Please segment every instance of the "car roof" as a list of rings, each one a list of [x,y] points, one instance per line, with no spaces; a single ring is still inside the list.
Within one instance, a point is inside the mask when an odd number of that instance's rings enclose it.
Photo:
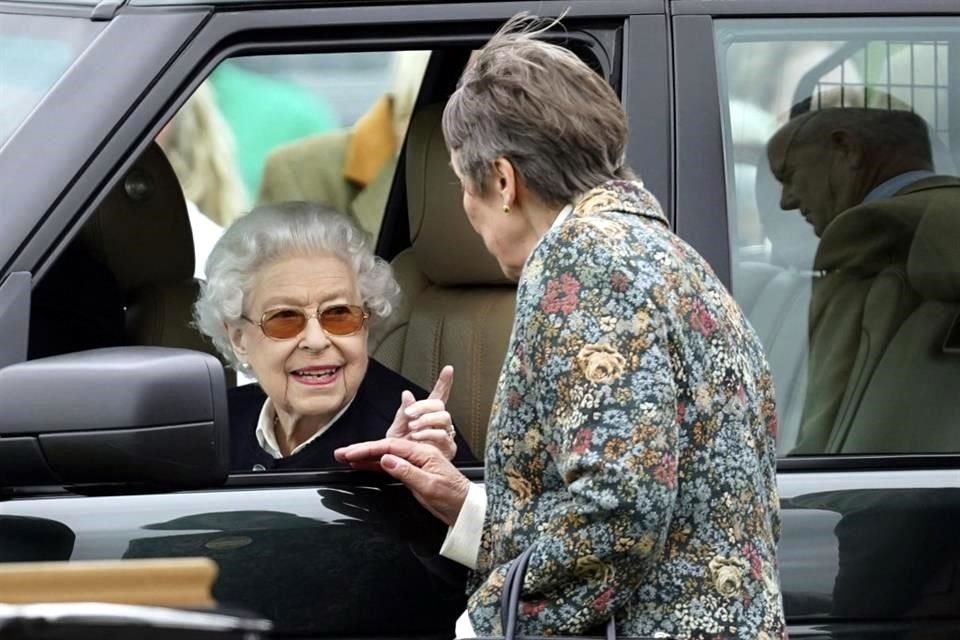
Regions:
[[[195,5],[199,6],[220,5],[253,5],[276,4],[325,7],[379,5],[428,4],[452,4],[463,3],[463,0],[0,0],[1,4],[27,6],[62,6],[95,7],[99,5],[111,5],[115,7],[124,5],[135,6],[182,6]]]
[[[306,0],[236,0],[0,0],[0,5],[25,8],[33,7],[41,10],[47,8],[82,8],[86,7],[93,8],[103,6],[104,10],[108,6],[114,9],[124,6],[166,6],[257,5],[271,4],[280,5],[308,5],[316,7],[327,7],[396,4],[422,4],[426,0]],[[431,0],[431,4],[455,3],[459,0]]]
[[[132,6],[187,6],[278,5],[324,7],[432,4],[464,4],[464,0],[0,0],[0,4],[39,7],[101,7],[106,11],[108,5],[112,10],[125,5]],[[632,0],[620,0],[625,10],[630,8]],[[608,0],[608,4],[615,4],[618,0]],[[478,0],[485,3],[490,0]]]

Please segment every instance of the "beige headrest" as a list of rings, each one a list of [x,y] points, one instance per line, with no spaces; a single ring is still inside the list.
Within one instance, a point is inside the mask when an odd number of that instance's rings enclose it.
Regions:
[[[919,223],[910,250],[907,267],[907,273],[911,286],[925,298],[949,302],[960,302],[960,218],[957,210],[952,207],[937,207],[929,210]]]
[[[442,103],[420,110],[412,119],[407,138],[406,175],[409,221],[412,247],[419,268],[432,282],[442,285],[492,285],[508,283],[495,259],[487,252],[480,237],[472,228],[463,211],[461,185],[450,167],[441,127]]]
[[[80,239],[110,270],[123,290],[129,292],[150,285],[191,279],[194,271],[194,255],[192,234],[184,196],[175,174],[165,155],[155,142],[151,142],[142,155],[108,195],[84,226]]]

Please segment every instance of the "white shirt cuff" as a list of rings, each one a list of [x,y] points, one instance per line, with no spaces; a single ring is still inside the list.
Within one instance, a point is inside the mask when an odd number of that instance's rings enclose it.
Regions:
[[[455,635],[456,639],[476,638],[476,635],[469,616],[469,611],[465,610],[457,620],[455,624]]]
[[[440,551],[440,555],[475,570],[478,556],[486,508],[486,496],[485,489],[482,485],[471,483],[467,496],[456,521],[449,529]]]

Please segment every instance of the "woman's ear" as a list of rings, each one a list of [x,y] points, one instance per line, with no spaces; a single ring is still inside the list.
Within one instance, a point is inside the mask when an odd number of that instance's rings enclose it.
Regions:
[[[511,207],[516,204],[518,175],[511,161],[505,157],[501,156],[494,160],[494,167],[493,176],[497,193],[499,193],[505,207]]]
[[[245,334],[242,327],[238,325],[232,326],[228,323],[224,323],[224,327],[230,341],[231,345],[238,360],[242,361],[246,361],[247,353],[247,348],[245,342]]]

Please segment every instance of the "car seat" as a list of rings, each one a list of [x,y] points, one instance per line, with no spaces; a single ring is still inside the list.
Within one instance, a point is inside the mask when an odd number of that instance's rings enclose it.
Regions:
[[[186,348],[218,355],[212,344],[192,325],[192,307],[199,292],[198,282],[194,278],[194,254],[192,234],[185,199],[173,169],[159,146],[152,142],[125,175],[114,187],[84,226],[79,237],[79,243],[109,269],[122,294],[125,344]]]
[[[455,368],[455,379],[448,406],[455,423],[477,457],[483,459],[490,408],[511,331],[515,305],[515,285],[507,280],[469,223],[463,211],[461,185],[451,169],[441,130],[442,103],[427,107],[414,116],[407,135],[406,179],[411,246],[392,260],[405,299],[390,319],[383,338],[372,353],[375,358],[423,387],[430,389],[443,365],[452,364]]]
[[[756,169],[754,188],[757,210],[770,248],[767,261],[743,260],[734,265],[734,291],[765,348],[774,381],[779,423],[777,443],[778,453],[784,455],[793,448],[799,433],[807,386],[808,344],[808,321],[812,282],[815,275],[812,266],[817,240],[810,227],[798,212],[780,210],[780,187],[764,160]]]

